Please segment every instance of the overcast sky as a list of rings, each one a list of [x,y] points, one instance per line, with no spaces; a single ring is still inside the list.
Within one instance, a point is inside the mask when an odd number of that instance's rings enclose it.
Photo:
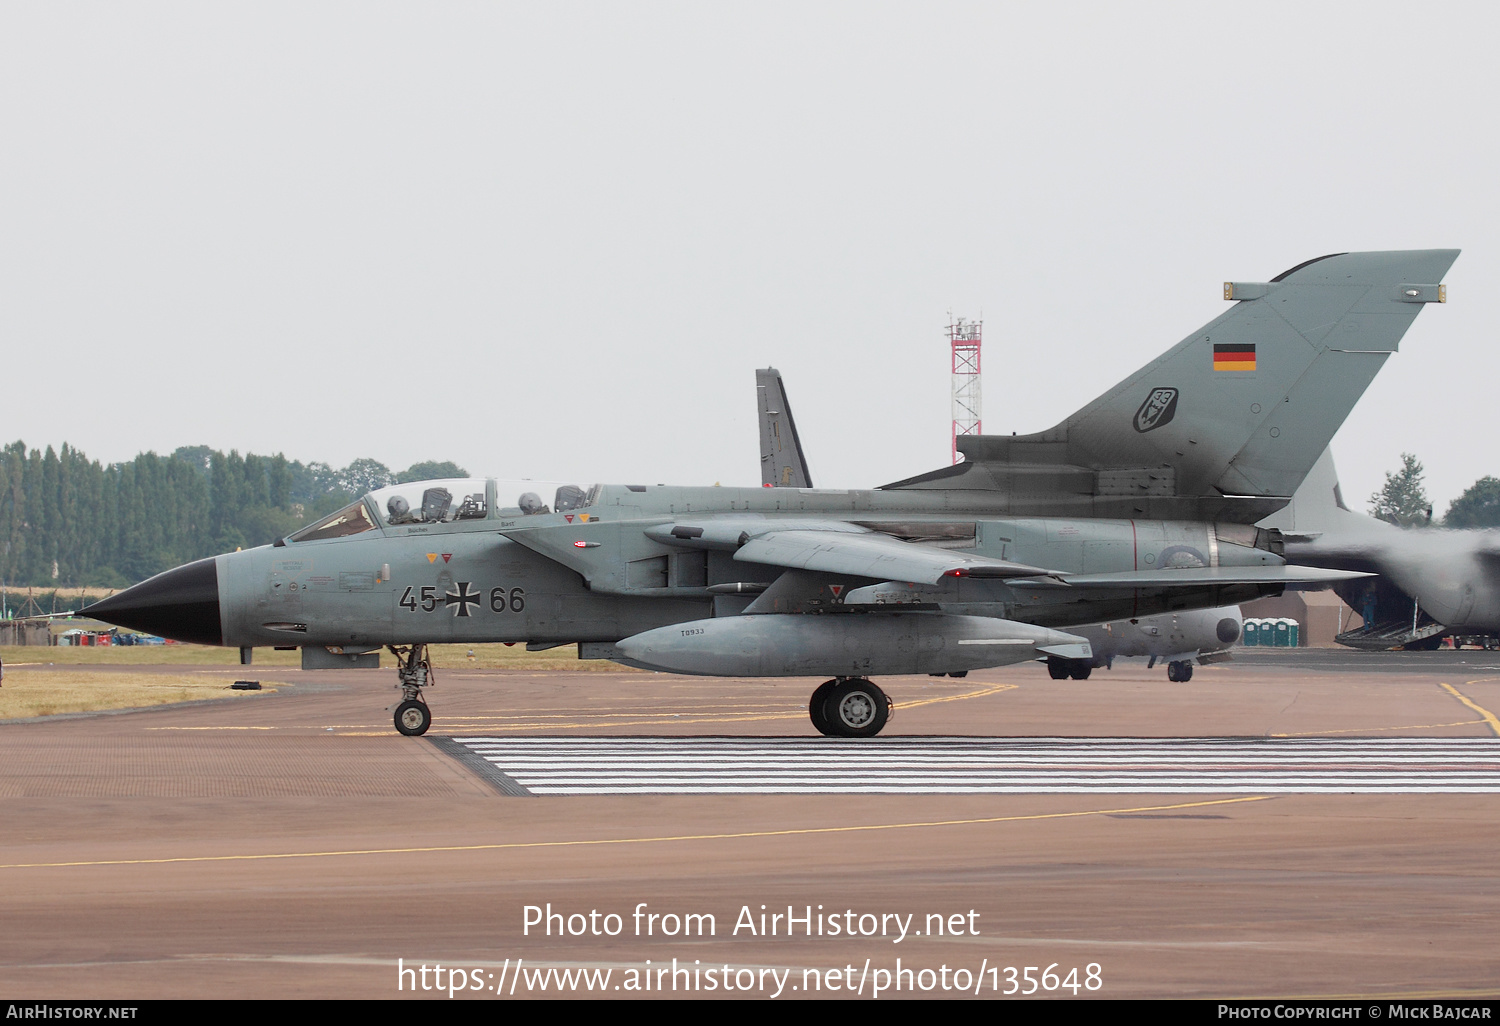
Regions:
[[[1420,456],[1439,512],[1480,475],[1500,475],[1496,280],[1500,275],[1496,15],[1494,5],[1331,4],[547,3],[64,4],[0,2],[0,439],[77,447],[106,462],[196,443],[340,464],[368,455],[398,469],[422,459],[453,459],[477,474],[623,482],[758,484],[753,368],[781,368],[818,486],[867,488],[949,462],[948,313],[985,319],[984,428],[992,433],[1045,429],[1221,312],[1223,280],[1263,280],[1310,257],[1342,250],[1461,247],[1445,307],[1427,307],[1333,444],[1347,496],[1361,505],[1406,450]]]

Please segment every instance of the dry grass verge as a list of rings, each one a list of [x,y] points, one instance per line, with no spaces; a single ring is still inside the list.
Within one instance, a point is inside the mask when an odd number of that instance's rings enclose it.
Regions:
[[[51,664],[55,666],[106,665],[117,666],[142,665],[236,665],[239,661],[238,649],[198,645],[177,644],[145,646],[0,646],[0,658],[7,667],[22,664]],[[300,667],[300,653],[257,648],[255,652],[255,666]]]
[[[43,670],[26,670],[8,673],[0,689],[0,719],[26,718],[57,714],[143,707],[204,699],[249,696],[289,686],[283,683],[262,681],[262,692],[231,691],[225,678],[199,676],[119,673],[96,673]]]

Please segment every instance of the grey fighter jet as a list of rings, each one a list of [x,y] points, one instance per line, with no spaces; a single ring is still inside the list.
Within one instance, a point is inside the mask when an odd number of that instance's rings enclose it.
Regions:
[[[1166,662],[1168,679],[1175,682],[1191,681],[1195,661],[1206,663],[1230,658],[1229,649],[1241,638],[1243,618],[1237,605],[1216,609],[1195,610],[1117,621],[1069,629],[1090,641],[1093,660],[1067,660],[1055,657],[1048,657],[1049,674],[1054,679],[1088,679],[1093,668],[1112,667],[1115,658],[1148,657],[1147,670],[1160,661]]]
[[[975,438],[969,464],[877,489],[850,490],[592,485],[446,481],[383,488],[270,546],[220,555],[168,571],[89,608],[99,619],[187,641],[236,646],[301,646],[305,667],[357,663],[388,647],[397,656],[397,730],[414,735],[428,730],[429,642],[524,642],[537,649],[576,643],[581,654],[672,672],[734,676],[828,676],[810,701],[810,719],[826,735],[873,736],[887,723],[891,703],[871,675],[963,672],[1049,655],[1088,659],[1088,642],[1063,628],[1124,617],[1224,605],[1280,592],[1287,584],[1350,580],[1359,573],[1288,565],[1279,535],[1252,524],[1285,501],[1425,301],[1436,299],[1454,251],[1338,255],[1300,266],[1268,282],[1231,285],[1235,306],[1052,431],[1019,439]],[[916,585],[916,600],[896,605],[873,601],[872,591],[894,583]],[[1011,483],[1048,482],[1067,493],[1060,502]]]

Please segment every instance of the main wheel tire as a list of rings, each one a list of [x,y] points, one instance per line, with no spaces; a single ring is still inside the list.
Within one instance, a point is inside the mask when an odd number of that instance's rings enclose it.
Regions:
[[[877,736],[889,720],[890,698],[877,686],[864,678],[839,682],[826,699],[824,705],[824,715],[833,734],[837,736],[858,738]]]
[[[1070,669],[1069,676],[1075,680],[1085,680],[1090,677],[1092,670],[1092,665],[1088,662],[1081,660],[1074,660]]]
[[[401,734],[408,736],[420,736],[426,733],[431,724],[431,712],[424,702],[409,700],[401,703],[397,708],[394,715],[394,725]]]
[[[825,706],[828,698],[840,682],[836,679],[827,681],[815,689],[810,699],[809,706],[809,716],[814,727],[824,736],[837,736],[834,731],[826,715]]]
[[[1047,668],[1051,679],[1057,680],[1066,679],[1069,675],[1068,661],[1055,656],[1049,656],[1047,660]]]

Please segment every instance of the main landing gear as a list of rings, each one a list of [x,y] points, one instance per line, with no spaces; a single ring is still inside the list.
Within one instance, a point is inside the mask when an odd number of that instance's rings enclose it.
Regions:
[[[826,681],[814,691],[809,703],[810,719],[817,730],[825,736],[844,737],[873,737],[880,733],[893,714],[893,704],[885,692],[867,678],[841,678]]]
[[[431,725],[432,715],[422,693],[422,688],[433,685],[435,680],[424,643],[410,646],[388,646],[397,659],[398,682],[396,686],[402,693],[403,700],[395,708],[394,725],[401,734],[409,736],[419,736],[425,734]]]
[[[1185,660],[1168,662],[1168,680],[1175,682],[1185,682],[1190,681],[1193,673],[1193,665],[1191,661]]]
[[[1089,679],[1093,666],[1091,660],[1062,658],[1055,656],[1048,656],[1047,665],[1051,679],[1058,680],[1070,678],[1077,680]]]

